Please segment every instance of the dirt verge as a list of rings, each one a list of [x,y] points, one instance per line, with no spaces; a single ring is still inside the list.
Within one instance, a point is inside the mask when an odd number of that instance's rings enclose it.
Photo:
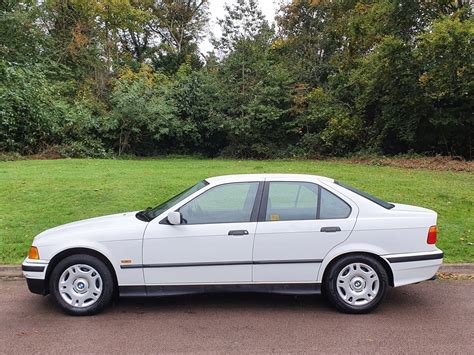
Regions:
[[[467,161],[450,157],[440,156],[436,156],[434,157],[426,157],[406,158],[390,157],[358,158],[334,159],[337,161],[341,161],[345,160],[350,163],[371,165],[378,166],[386,166],[399,167],[409,169],[421,169],[445,171],[462,171],[472,173],[474,173],[474,161]]]

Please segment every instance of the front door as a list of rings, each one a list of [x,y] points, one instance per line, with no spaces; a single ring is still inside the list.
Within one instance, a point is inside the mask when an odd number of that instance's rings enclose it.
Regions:
[[[356,222],[357,207],[346,202],[334,194],[314,183],[293,181],[267,181],[265,184],[262,207],[256,232],[253,255],[253,282],[315,282],[320,266],[324,257],[333,247],[342,242],[349,236]]]
[[[256,228],[257,208],[255,203],[257,195],[263,186],[259,189],[259,182],[241,182],[219,185],[208,189],[178,209],[182,216],[182,225],[168,225],[165,220],[150,222],[145,233],[143,248],[143,262],[145,281],[147,285],[161,285],[207,283],[247,283],[252,281],[252,250]]]

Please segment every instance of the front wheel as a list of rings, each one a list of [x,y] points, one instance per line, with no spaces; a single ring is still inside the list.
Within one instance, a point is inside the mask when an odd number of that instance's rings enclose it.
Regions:
[[[335,262],[330,268],[327,275],[323,281],[323,290],[331,303],[340,311],[346,313],[367,313],[375,309],[381,302],[385,296],[388,285],[388,278],[387,273],[383,266],[375,258],[365,255],[348,255]]]
[[[50,282],[49,286],[53,297],[58,305],[67,313],[73,315],[91,315],[99,312],[110,303],[113,295],[114,287],[114,281],[111,273],[107,266],[100,260],[95,257],[88,255],[72,255],[59,262],[51,273]]]

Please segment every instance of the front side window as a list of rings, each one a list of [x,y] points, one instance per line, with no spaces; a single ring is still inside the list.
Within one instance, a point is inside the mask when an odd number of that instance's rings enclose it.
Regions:
[[[305,182],[270,182],[269,186],[265,221],[279,221],[302,220],[307,220],[316,219],[317,215],[318,195],[318,186],[314,184]]]
[[[258,182],[245,182],[243,183],[235,183],[220,185],[210,189],[195,198],[180,208],[183,224],[201,224],[224,223],[247,222],[251,221],[251,216],[258,188]]]

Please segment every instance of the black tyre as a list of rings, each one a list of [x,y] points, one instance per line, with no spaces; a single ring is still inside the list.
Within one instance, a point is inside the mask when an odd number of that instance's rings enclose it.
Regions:
[[[114,293],[114,280],[110,270],[102,261],[95,257],[84,254],[80,254],[67,257],[59,262],[53,270],[50,277],[49,284],[50,292],[61,309],[71,315],[79,316],[96,314],[105,308],[110,302]]]
[[[388,276],[386,271],[379,261],[372,257],[367,255],[348,255],[336,261],[330,268],[323,281],[323,291],[327,299],[340,311],[346,313],[367,313],[375,309],[382,301],[386,294],[388,286]]]

